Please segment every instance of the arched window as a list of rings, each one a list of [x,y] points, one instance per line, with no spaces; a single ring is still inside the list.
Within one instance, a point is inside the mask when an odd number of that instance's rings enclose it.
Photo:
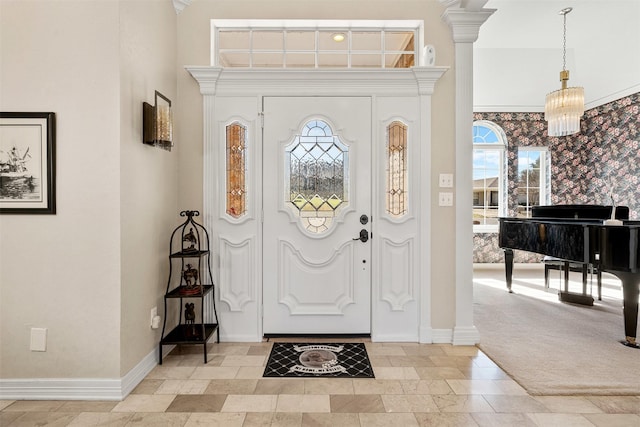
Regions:
[[[507,207],[507,178],[506,155],[507,140],[504,131],[495,123],[488,121],[476,121],[473,125],[473,223],[475,232],[498,232],[498,217],[506,215]]]

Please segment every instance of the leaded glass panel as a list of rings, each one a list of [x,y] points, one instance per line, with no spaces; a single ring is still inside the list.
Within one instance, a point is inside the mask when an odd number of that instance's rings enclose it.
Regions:
[[[399,121],[395,121],[387,126],[387,139],[386,143],[387,151],[386,184],[386,210],[389,215],[396,217],[400,217],[406,214],[407,210],[407,185],[408,181],[407,164],[407,126]]]
[[[239,218],[246,213],[246,127],[236,121],[226,127],[226,213],[235,218]]]
[[[304,228],[311,233],[319,234],[328,231],[338,210],[348,203],[348,148],[332,130],[328,124],[321,120],[312,120],[305,124],[301,133],[294,137],[293,141],[285,148],[285,186],[287,190],[287,203],[298,215]]]

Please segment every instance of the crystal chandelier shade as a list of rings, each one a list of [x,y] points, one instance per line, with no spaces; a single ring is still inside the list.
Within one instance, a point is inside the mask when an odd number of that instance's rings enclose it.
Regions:
[[[566,16],[573,8],[565,8],[559,12],[564,17],[563,46],[563,69],[560,73],[560,80],[562,83],[562,88],[550,93],[546,96],[545,107],[545,119],[548,123],[548,136],[565,136],[574,134],[580,131],[580,119],[584,112],[584,88],[580,87],[567,87],[567,82],[569,78],[569,72],[566,68]]]

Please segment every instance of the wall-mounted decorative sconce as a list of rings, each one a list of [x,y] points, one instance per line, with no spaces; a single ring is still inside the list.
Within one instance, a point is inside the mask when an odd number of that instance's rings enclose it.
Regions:
[[[159,92],[155,90],[155,102],[153,106],[143,101],[143,143],[161,148],[170,151],[173,145],[172,136],[172,122],[171,101]]]

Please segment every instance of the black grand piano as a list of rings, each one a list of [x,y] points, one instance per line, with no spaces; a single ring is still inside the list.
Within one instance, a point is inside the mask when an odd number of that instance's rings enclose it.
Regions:
[[[546,255],[570,262],[595,265],[600,271],[606,271],[616,276],[622,281],[623,293],[623,309],[625,332],[624,344],[636,348],[640,348],[636,341],[640,279],[640,221],[628,221],[628,207],[616,206],[616,218],[622,220],[622,225],[603,225],[603,220],[611,218],[612,206],[590,205],[555,205],[553,206],[537,206],[532,209],[532,218],[500,218],[499,237],[499,246],[504,249],[507,287],[511,293],[513,265],[513,249],[522,250]]]

